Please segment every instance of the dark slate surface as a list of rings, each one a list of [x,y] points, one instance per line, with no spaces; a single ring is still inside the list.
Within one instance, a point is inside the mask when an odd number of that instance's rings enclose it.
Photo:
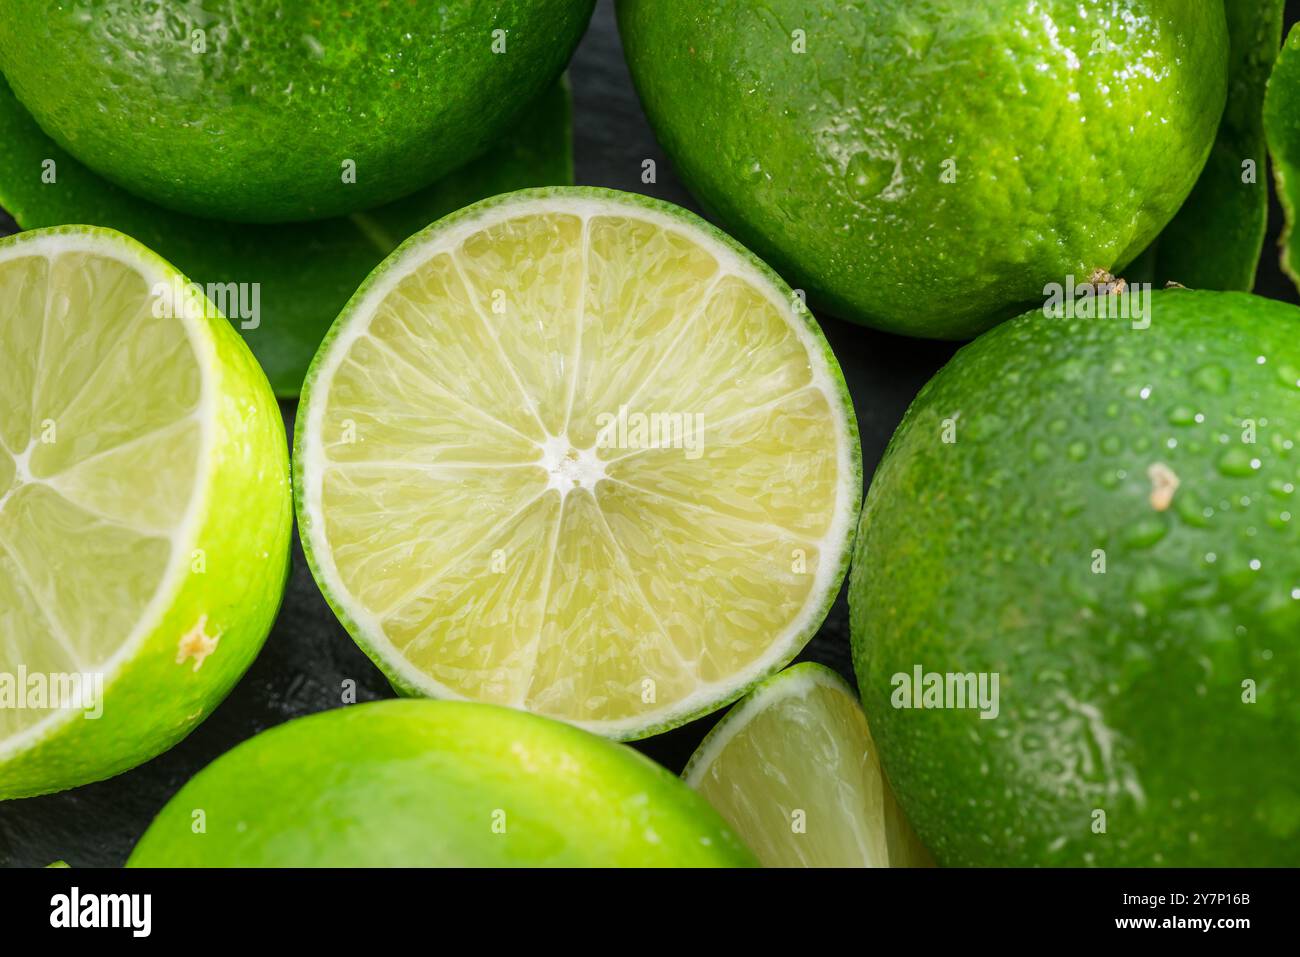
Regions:
[[[319,594],[295,537],[292,575],[280,614],[259,658],[223,704],[190,737],[165,754],[114,779],[50,796],[0,803],[0,866],[42,866],[61,858],[76,867],[121,865],[155,813],[188,778],[235,744],[290,718],[340,706],[342,683],[349,678],[356,683],[358,701],[394,696],[382,675],[356,647]],[[569,68],[574,95],[576,182],[646,193],[700,212],[655,141],[637,100],[620,49],[611,0],[600,0],[592,25]],[[869,477],[909,402],[928,378],[954,353],[954,345],[893,337],[819,315],[849,385],[860,427],[865,475]],[[849,649],[847,603],[841,594],[826,621],[799,659],[821,661],[853,681]],[[677,772],[716,719],[716,715],[634,746]],[[1298,303],[1297,291],[1279,270],[1275,251],[1281,213],[1275,207],[1256,292]],[[641,183],[642,163],[648,158],[657,161],[657,183]],[[294,402],[281,403],[288,431],[292,433]],[[13,222],[0,211],[0,236],[15,229]],[[1289,4],[1288,25],[1300,16],[1299,0]]]

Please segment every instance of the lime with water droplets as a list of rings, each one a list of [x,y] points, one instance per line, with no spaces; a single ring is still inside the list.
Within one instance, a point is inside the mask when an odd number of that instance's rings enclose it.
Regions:
[[[357,3],[350,0],[212,0],[199,5],[130,0],[50,4],[41,0],[0,0],[0,67],[18,99],[53,140],[96,173],[139,196],[171,209],[207,218],[251,222],[286,222],[344,215],[406,196],[480,155],[512,128],[563,70],[590,18],[595,0],[444,0],[438,3]]]
[[[1145,249],[1183,204],[1207,159],[1223,109],[1227,85],[1228,39],[1222,0],[928,0],[700,0],[690,3],[618,0],[619,26],[633,79],[661,144],[704,208],[792,283],[806,288],[813,303],[845,318],[899,333],[944,338],[968,338],[1042,297],[1044,284],[1121,268]]]
[[[1300,865],[1300,577],[1300,321],[1300,309],[1244,294],[1173,290],[1153,294],[1149,327],[1118,319],[1049,319],[1035,312],[998,327],[966,347],[923,389],[900,425],[874,477],[862,516],[850,588],[851,624],[859,687],[889,778],[920,837],[945,865]],[[917,667],[938,675],[999,676],[996,718],[946,698],[930,709],[896,708],[894,681]]]

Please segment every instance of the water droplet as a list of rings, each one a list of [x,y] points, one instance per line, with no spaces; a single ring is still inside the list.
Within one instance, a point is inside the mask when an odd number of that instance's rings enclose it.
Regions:
[[[1227,369],[1220,365],[1210,364],[1199,369],[1191,376],[1192,384],[1197,387],[1217,395],[1225,394],[1229,389],[1231,382],[1231,376]]]
[[[1135,549],[1149,548],[1161,540],[1167,532],[1168,527],[1166,522],[1157,518],[1145,518],[1130,526],[1124,534],[1124,543],[1129,547]]]
[[[845,184],[850,194],[860,200],[870,200],[877,196],[892,182],[895,172],[895,164],[892,160],[874,157],[864,151],[856,154],[850,158],[845,171]]]
[[[1194,410],[1187,406],[1179,405],[1170,410],[1167,415],[1169,424],[1177,426],[1185,426],[1193,424],[1196,419],[1196,414]]]
[[[1217,470],[1226,477],[1244,477],[1250,475],[1256,466],[1252,465],[1255,460],[1248,449],[1241,446],[1237,446],[1228,449],[1220,456],[1216,464]]]

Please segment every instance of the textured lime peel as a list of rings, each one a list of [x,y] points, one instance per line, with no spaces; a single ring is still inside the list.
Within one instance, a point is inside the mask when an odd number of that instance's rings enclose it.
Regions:
[[[100,176],[153,203],[204,218],[245,222],[296,222],[346,215],[408,196],[478,157],[530,114],[530,105],[558,80],[586,27],[595,0],[441,0],[437,3],[407,2],[361,3],[348,0],[214,0],[197,5],[135,0],[51,4],[43,0],[0,0],[0,67],[17,97],[51,138]]]
[[[862,477],[856,424],[838,366],[816,324],[789,289],[750,254],[694,216],[646,197],[594,189],[522,191],[469,207],[409,240],[367,280],[331,330],[308,375],[296,426],[296,495],[305,552],[325,596],[356,640],[402,692],[475,699],[533,710],[618,738],[644,737],[719,707],[792,658],[820,625],[845,572]],[[677,423],[673,436],[646,434],[646,423]]]
[[[1125,272],[1130,281],[1144,280],[1162,286],[1171,281],[1195,289],[1251,291],[1267,230],[1268,199],[1267,160],[1263,113],[1266,86],[1281,44],[1284,0],[1231,0],[1225,5],[1230,44],[1228,98],[1216,140],[1199,180],[1180,211],[1143,256]]]
[[[990,866],[1297,866],[1300,854],[1300,540],[1300,308],[1242,293],[1175,290],[1153,293],[1149,327],[1122,320],[1049,319],[1033,312],[997,328],[961,350],[913,402],[875,473],[862,517],[849,592],[855,672],[884,766],[912,825],[941,864]],[[942,696],[898,695],[917,670],[941,677]]]
[[[1300,288],[1300,252],[1296,250],[1295,231],[1296,211],[1300,206],[1300,28],[1293,28],[1288,36],[1269,80],[1265,106],[1265,129],[1273,159],[1278,197],[1285,215],[1285,226],[1281,241],[1281,267]]]
[[[687,783],[704,796],[757,855],[764,867],[914,867],[934,864],[905,819],[882,772],[877,751],[855,692],[832,670],[811,662],[793,666],[762,682],[724,717],[702,742],[682,774]]]
[[[105,229],[77,226],[23,233],[0,241],[0,351],[6,366],[0,381],[0,602],[6,624],[0,634],[0,693],[9,696],[0,710],[0,799],[37,794],[98,780],[139,764],[175,743],[207,716],[253,660],[275,616],[287,572],[291,519],[287,453],[282,418],[260,368],[227,321],[165,262],[129,238]]]
[[[358,705],[298,719],[245,741],[200,772],[163,808],[130,856],[129,867],[316,867],[441,866],[654,867],[753,866],[754,858],[705,801],[662,768],[628,748],[565,725],[507,709],[461,702],[391,701]]]
[[[388,205],[343,217],[306,224],[264,225],[230,224],[176,213],[136,197],[81,165],[45,135],[0,78],[0,203],[24,229],[84,222],[111,227],[146,243],[199,283],[236,284],[243,297],[224,310],[245,338],[279,397],[297,397],[307,368],[329,324],[369,272],[404,239],[444,215],[480,199],[524,187],[571,184],[573,176],[570,99],[567,82],[558,83],[531,107],[527,115],[481,157],[429,187]]]
[[[894,332],[949,339],[970,337],[1043,297],[1043,286],[1103,268],[1117,273],[1146,248],[1182,205],[1204,166],[1225,101],[1228,45],[1222,0],[771,0],[701,0],[691,3],[618,0],[619,26],[633,79],[660,142],[693,193],[715,218],[828,312]]]

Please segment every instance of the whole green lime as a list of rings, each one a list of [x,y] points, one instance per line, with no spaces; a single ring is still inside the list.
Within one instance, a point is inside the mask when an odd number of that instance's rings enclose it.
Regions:
[[[1300,309],[1240,293],[1155,292],[1145,319],[1048,319],[1041,311],[1009,322],[965,347],[922,391],[904,418],[874,477],[862,517],[849,594],[855,665],[863,700],[889,776],[913,825],[941,862],[950,865],[1300,865],[1300,858],[1300,473]]]
[[[691,4],[619,0],[620,29],[632,75],[660,142],[701,203],[739,238],[825,308],[845,318],[895,332],[939,338],[968,338],[1041,296],[1045,283],[1121,269],[1150,243],[1189,195],[1210,150],[1226,97],[1227,34],[1222,0],[767,0],[701,0]]]
[[[244,742],[194,777],[161,811],[130,856],[130,866],[718,866],[753,865],[754,858],[704,800],[674,776],[638,753],[570,726],[510,709],[474,703],[404,700],[358,705],[295,720]]]
[[[161,4],[151,0],[82,0],[53,4],[40,0],[0,0],[0,67],[20,100],[48,135],[85,165],[137,195],[174,209],[212,218],[264,222],[312,219],[349,213],[409,194],[484,152],[557,79],[586,27],[595,0],[444,0],[438,3],[389,0],[210,0],[201,4]]]

